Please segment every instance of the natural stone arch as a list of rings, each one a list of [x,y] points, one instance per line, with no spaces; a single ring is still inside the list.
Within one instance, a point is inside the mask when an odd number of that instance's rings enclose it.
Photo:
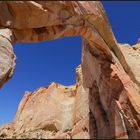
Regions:
[[[36,2],[32,1],[19,2],[13,1],[15,2],[0,2],[0,23],[1,27],[0,32],[0,47],[2,53],[1,57],[0,74],[0,82],[1,86],[5,82],[12,76],[15,65],[15,56],[12,49],[12,44],[18,42],[34,42],[46,40],[54,39],[66,36],[72,36],[81,35],[83,43],[82,48],[82,65],[81,63],[83,77],[82,84],[85,88],[89,88],[89,105],[91,112],[91,118],[95,121],[91,122],[96,126],[96,138],[140,138],[139,126],[139,122],[140,106],[138,102],[140,98],[139,94],[137,90],[137,86],[132,82],[127,74],[121,64],[125,60],[118,46],[114,36],[108,22],[105,12],[101,3],[99,2],[87,2],[83,1],[75,2],[68,2],[62,1],[58,2],[46,2],[40,1]],[[91,124],[91,134],[93,128]],[[25,13],[21,13],[24,9]]]
[[[72,36],[81,35],[88,40],[91,44],[99,42],[101,44],[96,44],[104,47],[103,51],[110,53],[107,45],[106,42],[108,42],[109,46],[109,47],[117,45],[112,35],[112,32],[108,24],[104,19],[106,19],[106,15],[102,15],[103,10],[102,8],[99,12],[98,7],[103,8],[101,4],[98,2],[89,2],[88,4],[84,2],[48,2],[47,3],[41,2],[35,3],[37,2],[30,2],[26,1],[28,2],[2,2],[1,5],[1,39],[3,43],[2,45],[8,47],[5,47],[9,49],[12,44],[18,42],[33,42],[53,39],[58,38],[65,36]],[[98,23],[103,24],[101,25],[106,26],[107,30],[105,30],[98,25]],[[42,24],[40,26],[40,21],[34,19],[36,18],[45,19],[47,20],[42,20]],[[29,15],[28,13],[38,13],[38,16],[34,15],[30,16]],[[52,9],[54,10],[50,10],[48,9],[52,7],[57,7],[58,10]],[[23,15],[18,13],[22,13],[22,10],[26,10],[26,13]],[[85,8],[85,4],[90,8],[90,9]],[[100,36],[103,32],[104,36]],[[77,8],[76,10],[74,7],[75,5]],[[69,15],[69,18],[64,17],[67,16]],[[7,42],[11,44],[6,45]],[[93,8],[94,7],[92,11],[91,4]],[[61,15],[64,13],[66,15]],[[32,9],[32,12],[29,10]],[[83,7],[83,11],[82,9],[81,7]],[[24,16],[24,20],[22,19]],[[37,21],[37,23],[33,22]],[[100,49],[102,49],[101,46]],[[108,36],[110,37],[105,37]]]

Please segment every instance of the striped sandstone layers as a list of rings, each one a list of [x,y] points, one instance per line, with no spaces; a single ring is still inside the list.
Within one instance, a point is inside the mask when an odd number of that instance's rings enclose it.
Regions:
[[[50,87],[53,87],[54,92],[59,87],[50,85],[48,88],[43,88],[44,92],[35,91],[35,93],[26,93],[20,104],[16,115],[13,122],[11,124],[3,126],[0,131],[2,137],[12,137],[16,134],[17,138],[22,133],[27,134],[22,137],[31,138],[31,135],[37,138],[39,137],[37,133],[41,134],[42,137],[47,138],[53,137],[54,138],[112,138],[140,138],[140,112],[139,75],[138,71],[140,63],[139,61],[135,61],[136,58],[132,61],[126,56],[130,54],[123,48],[124,46],[117,43],[110,26],[105,12],[101,2],[89,1],[58,1],[54,2],[48,1],[4,1],[0,3],[0,72],[0,86],[2,86],[12,75],[15,68],[15,62],[16,58],[13,51],[12,44],[18,42],[34,42],[54,39],[66,36],[75,36],[80,35],[82,38],[82,61],[81,66],[77,70],[78,73],[76,87],[74,97],[66,97],[61,105],[59,103],[61,99],[56,100],[59,105],[57,106],[59,109],[55,111],[55,107],[54,101],[51,97]],[[75,117],[77,113],[82,112],[80,101],[83,102],[83,106],[87,106],[85,110],[89,110],[88,117],[82,120],[87,112],[84,112],[79,120]],[[65,123],[62,121],[65,117],[64,112],[68,112],[70,120]],[[60,86],[63,90],[60,93],[60,99],[64,94],[63,93],[66,89]],[[64,109],[63,106],[69,108],[67,103],[72,104],[71,109]],[[49,101],[51,105],[50,110],[46,110]],[[46,128],[46,122],[51,122],[50,126]],[[33,132],[31,131],[29,136],[28,128],[33,128]],[[85,127],[81,130],[81,126],[85,126],[85,124],[90,124]],[[56,113],[61,114],[60,117],[56,117]],[[79,106],[78,111],[74,112],[77,106]],[[76,86],[74,85],[67,89],[72,89]],[[39,131],[34,129],[38,129],[37,125],[40,126]],[[78,90],[81,86],[80,93],[78,94]],[[87,104],[87,100],[83,100],[88,97],[88,106]],[[32,103],[35,95],[35,103]],[[53,123],[50,119],[55,118]],[[33,120],[29,121],[31,116]],[[69,129],[71,130],[65,130],[65,127]],[[58,112],[62,110],[62,114]],[[51,134],[55,131],[55,135]],[[135,64],[135,69],[132,68]],[[75,134],[73,129],[76,129]],[[46,100],[43,99],[45,95]],[[84,95],[80,95],[84,92]],[[45,130],[43,125],[43,123],[45,126]]]

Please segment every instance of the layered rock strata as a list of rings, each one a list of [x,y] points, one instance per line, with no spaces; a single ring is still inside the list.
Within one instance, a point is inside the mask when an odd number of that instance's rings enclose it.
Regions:
[[[119,44],[119,46],[126,60],[124,63],[124,61],[122,62],[124,67],[126,71],[134,82],[139,86],[140,89],[140,43],[138,39],[138,42],[134,45],[130,46],[129,44]]]
[[[41,88],[40,90],[33,93],[26,93],[19,106],[18,111],[12,124],[5,126],[1,129],[2,135],[4,138],[4,134],[12,137],[16,132],[16,137],[21,136],[28,138],[33,134],[36,138],[38,133],[39,137],[52,138],[108,138],[140,138],[140,104],[139,75],[138,70],[140,64],[138,60],[140,56],[133,58],[130,53],[126,50],[131,50],[138,55],[135,50],[139,46],[138,44],[131,49],[128,45],[127,49],[123,45],[118,44],[114,36],[101,2],[89,1],[11,1],[0,2],[0,34],[1,44],[0,49],[2,50],[0,53],[1,62],[0,67],[0,82],[1,86],[12,76],[15,65],[15,56],[12,48],[12,44],[18,42],[34,42],[59,38],[66,36],[75,36],[79,35],[82,36],[82,54],[81,73],[77,68],[77,72],[80,73],[76,85],[68,88],[72,90],[76,87],[76,94],[72,95],[74,97],[69,97],[68,94],[64,95],[66,88],[57,84],[53,84],[46,88]],[[69,102],[76,105],[71,107],[69,117],[70,120],[66,120],[66,126],[63,121],[65,117],[63,110],[59,110]],[[64,97],[64,103],[56,106],[61,99],[55,101],[51,95],[51,88],[52,86],[54,91],[59,89],[60,91],[58,98]],[[82,120],[75,116],[84,116],[87,112],[87,106],[89,106],[89,111],[87,119]],[[85,100],[88,96],[88,103],[85,110],[81,109],[81,104],[83,101],[85,106]],[[81,130],[79,126],[83,125],[88,124],[90,125]],[[85,95],[81,95],[81,90],[84,90]],[[52,131],[47,129],[50,121],[51,124],[48,129],[53,129]],[[35,130],[38,126],[42,126],[39,130]],[[34,132],[28,132],[29,127]],[[74,111],[77,106],[78,110],[74,114]],[[77,89],[81,87],[83,89],[79,89],[80,95]],[[50,109],[44,107],[50,105]],[[59,111],[62,116],[58,117]],[[65,126],[68,130],[65,132]],[[55,111],[56,107],[60,108]],[[135,64],[135,69],[132,68]],[[33,99],[37,100],[35,103]]]

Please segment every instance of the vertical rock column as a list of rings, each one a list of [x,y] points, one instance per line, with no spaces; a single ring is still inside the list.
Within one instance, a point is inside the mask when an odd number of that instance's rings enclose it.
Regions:
[[[15,62],[16,58],[14,53],[13,50],[12,45],[14,41],[14,38],[10,29],[0,29],[0,87],[2,87],[2,86],[12,75],[15,68]]]

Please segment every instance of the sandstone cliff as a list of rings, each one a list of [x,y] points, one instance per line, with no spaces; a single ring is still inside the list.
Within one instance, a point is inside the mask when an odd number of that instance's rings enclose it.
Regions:
[[[125,63],[123,60],[122,63],[124,67],[124,68],[131,78],[139,87],[140,89],[140,44],[139,39],[136,45],[131,46],[128,44],[119,44],[119,46],[126,60]]]
[[[77,83],[78,84],[65,87],[65,86],[56,83],[52,83],[51,85],[47,87],[43,87],[38,89],[32,93],[30,92],[26,92],[24,96],[19,105],[18,110],[14,119],[11,125],[4,125],[1,129],[1,135],[2,137],[5,133],[7,138],[62,138],[90,138],[89,133],[89,115],[88,90],[84,89],[78,80]],[[78,71],[79,72],[80,71],[80,67],[79,66]]]
[[[15,56],[12,48],[12,44],[18,42],[27,42],[40,41],[54,39],[66,36],[71,36],[82,35],[82,60],[81,67],[77,67],[77,83],[74,85],[66,87],[56,83],[52,83],[50,86],[41,88],[32,93],[27,92],[20,103],[16,116],[11,124],[3,126],[0,131],[1,137],[8,138],[91,138],[140,138],[140,110],[139,69],[140,62],[139,47],[139,42],[131,48],[127,45],[118,44],[114,36],[101,2],[89,1],[19,1],[0,2],[0,72],[0,87],[12,76],[15,66]]]

